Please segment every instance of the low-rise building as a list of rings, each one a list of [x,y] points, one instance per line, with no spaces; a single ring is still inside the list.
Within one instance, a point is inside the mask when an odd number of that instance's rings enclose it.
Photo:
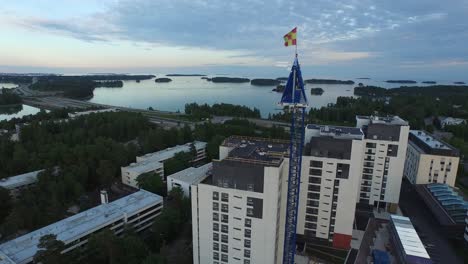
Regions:
[[[418,194],[432,213],[440,228],[442,230],[446,237],[462,239],[465,227],[465,218],[468,207],[468,202],[464,200],[463,196],[457,193],[455,189],[445,184],[433,183],[434,184],[422,185],[416,185],[416,190]]]
[[[196,154],[193,160],[194,163],[202,160],[206,158],[206,142],[194,141],[194,142],[181,145],[176,145],[178,146],[168,148],[163,150],[137,157],[136,160],[138,162],[150,160],[156,162],[163,162],[169,159],[174,157],[176,153],[183,152],[189,152],[195,150]]]
[[[433,263],[409,218],[401,216],[395,215],[391,215],[391,220],[389,224],[389,231],[391,239],[393,243],[396,256],[398,263],[417,264],[429,264]]]
[[[11,195],[16,198],[21,190],[29,187],[35,184],[38,180],[38,174],[45,170],[39,170],[35,171],[19,175],[0,179],[0,187],[10,190]]]
[[[116,112],[119,111],[118,109],[114,108],[106,108],[108,109],[103,109],[93,110],[78,112],[69,113],[68,116],[71,118],[75,118],[81,116],[83,116],[96,113]]]
[[[467,245],[468,245],[468,211],[467,209],[465,221],[466,227],[465,225],[464,239]]]
[[[154,218],[160,214],[163,206],[163,198],[155,194],[142,190],[112,202],[103,204],[60,221],[27,234],[0,245],[0,260],[3,253],[14,264],[29,264],[33,263],[33,259],[38,250],[38,245],[42,236],[50,234],[56,235],[57,239],[65,243],[66,249],[61,253],[65,253],[78,248],[84,248],[86,245],[90,236],[104,229],[109,229],[116,234],[123,233],[125,225],[133,227],[138,233],[150,227],[154,223]],[[0,262],[2,264],[11,264],[11,262]]]
[[[465,119],[449,117],[444,117],[442,116],[438,118],[440,122],[441,128],[445,128],[445,126],[457,125],[466,124],[466,120]]]
[[[129,166],[123,167],[121,169],[121,173],[122,183],[135,188],[139,188],[137,178],[141,175],[147,173],[153,172],[157,174],[161,177],[164,177],[164,164],[160,162],[155,162],[149,160],[130,164]]]
[[[411,130],[409,134],[409,139],[404,171],[404,174],[412,184],[444,183],[450,186],[454,187],[455,185],[459,162],[459,151],[450,145],[436,138],[427,132],[418,130]]]
[[[212,163],[209,163],[199,167],[191,167],[173,174],[167,177],[167,192],[169,193],[173,188],[178,187],[182,189],[186,197],[191,197],[191,185],[195,185],[199,183],[207,177],[212,171],[212,167],[213,167]]]

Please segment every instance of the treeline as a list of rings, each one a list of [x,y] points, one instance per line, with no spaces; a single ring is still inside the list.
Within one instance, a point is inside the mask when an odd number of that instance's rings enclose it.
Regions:
[[[123,87],[123,81],[119,80],[116,80],[112,81],[97,81],[96,83],[96,87],[108,87],[112,88],[117,87]]]
[[[39,111],[37,114],[31,115],[26,115],[19,118],[13,118],[9,120],[4,120],[0,121],[0,129],[5,129],[10,130],[15,129],[15,124],[32,123],[30,122],[39,121],[44,121],[54,119],[61,119],[66,118],[68,117],[68,113],[74,111],[73,109],[69,108],[63,108],[61,109],[57,109],[53,111],[47,112],[44,110]]]
[[[45,91],[58,91],[63,92],[63,96],[74,98],[83,98],[92,96],[97,83],[92,80],[72,77],[55,77],[57,78],[43,79],[39,80],[29,87],[34,90]]]
[[[192,116],[197,119],[208,118],[214,115],[221,116],[247,117],[252,118],[261,118],[260,110],[256,108],[251,108],[244,106],[223,103],[219,104],[215,104],[211,106],[207,104],[202,104],[200,105],[196,103],[185,104],[185,113]]]
[[[388,96],[438,96],[443,97],[464,96],[468,96],[468,86],[442,85],[434,85],[430,86],[402,86],[398,88],[387,89],[380,87],[373,86],[369,86],[355,87],[354,92],[355,95],[375,97]]]
[[[3,88],[0,92],[0,106],[5,105],[11,105],[20,104],[22,101],[20,96],[10,91],[12,90]]]

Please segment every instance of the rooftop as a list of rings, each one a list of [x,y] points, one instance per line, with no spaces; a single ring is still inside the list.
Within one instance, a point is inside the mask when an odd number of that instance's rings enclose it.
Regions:
[[[362,139],[364,135],[361,129],[362,128],[350,127],[340,126],[318,125],[314,124],[310,124],[305,128],[308,129],[315,130],[319,130],[320,136],[330,136],[334,138],[359,139]]]
[[[2,187],[6,189],[13,189],[22,186],[31,184],[37,182],[37,177],[39,173],[43,171],[44,170],[37,170],[39,171],[35,171],[7,178],[4,178],[0,179],[0,187]]]
[[[397,125],[405,126],[409,125],[407,121],[404,120],[398,116],[373,116],[375,115],[367,116],[363,116],[357,115],[355,120],[360,120],[369,122],[371,124],[378,124]]]
[[[22,262],[34,256],[38,250],[37,246],[41,237],[48,234],[53,234],[57,235],[57,239],[62,241],[67,244],[79,238],[87,235],[105,226],[110,222],[116,221],[124,217],[125,214],[130,216],[141,210],[158,203],[162,203],[163,199],[161,196],[142,190],[136,192],[108,204],[103,204],[60,221],[32,232],[0,245],[0,251],[16,262]]]
[[[209,163],[199,167],[191,167],[173,174],[168,176],[168,178],[176,179],[177,180],[192,184],[194,184],[198,183],[204,179],[209,173],[212,169],[213,167],[213,163]]]
[[[395,226],[398,237],[402,245],[404,250],[407,257],[412,256],[425,259],[430,259],[430,258],[425,248],[409,218],[401,216],[395,215],[391,215],[391,220]],[[425,263],[424,261],[420,263]]]
[[[156,152],[152,153],[149,153],[143,156],[137,157],[137,161],[139,162],[145,160],[160,161],[164,161],[173,157],[176,153],[183,152],[188,152],[192,149],[191,148],[192,143],[197,151],[198,150],[206,148],[206,142],[196,141],[182,145],[179,145]]]
[[[122,169],[124,169],[130,172],[140,174],[156,170],[157,169],[162,167],[164,165],[161,163],[156,161],[148,160],[144,160],[144,161],[133,163],[126,167],[122,167]]]
[[[232,136],[224,140],[221,146],[232,148],[226,160],[238,161],[277,166],[282,162],[284,156],[288,154],[289,150],[289,141],[272,139],[248,137]]]
[[[420,151],[427,154],[442,155],[454,156],[458,156],[459,154],[458,150],[446,143],[436,138],[432,135],[424,131],[420,130],[411,130],[409,133],[409,142],[416,146]]]
[[[456,192],[453,188],[445,184],[434,183],[426,185],[427,190],[431,193],[432,197],[436,200],[450,218],[456,223],[463,224],[465,220],[466,213],[468,209],[468,202],[465,201],[463,197]]]

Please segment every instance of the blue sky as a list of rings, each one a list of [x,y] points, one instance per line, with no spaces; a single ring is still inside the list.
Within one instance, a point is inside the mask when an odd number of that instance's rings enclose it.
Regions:
[[[443,2],[434,0],[395,0],[391,1],[367,0],[346,1],[304,0],[289,1],[277,0],[264,1],[260,0],[213,1],[207,0],[54,0],[4,1],[0,7],[0,72],[53,72],[68,73],[113,72],[149,73],[158,72],[195,72],[266,76],[285,75],[292,59],[294,49],[283,47],[282,36],[294,27],[298,26],[298,45],[302,67],[311,75],[319,77],[344,77],[407,78],[431,78],[439,80],[468,80],[468,0],[452,0]]]

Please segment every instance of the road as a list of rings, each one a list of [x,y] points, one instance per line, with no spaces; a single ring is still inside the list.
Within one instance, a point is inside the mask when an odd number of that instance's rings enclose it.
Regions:
[[[432,215],[429,209],[419,197],[416,191],[407,180],[404,180],[402,184],[399,206],[408,218],[409,217],[434,263],[439,263],[443,264],[447,263],[454,264],[463,263],[463,261],[457,256],[448,239],[444,235],[442,231],[438,226],[436,219]]]

